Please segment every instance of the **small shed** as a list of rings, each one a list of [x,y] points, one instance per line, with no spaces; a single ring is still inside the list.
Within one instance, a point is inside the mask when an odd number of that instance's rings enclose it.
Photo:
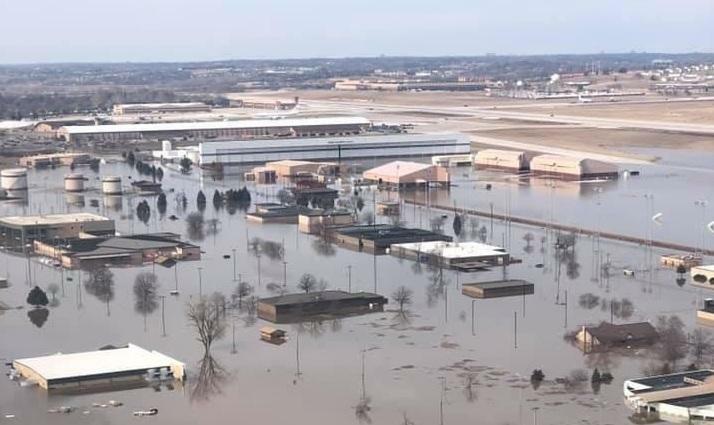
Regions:
[[[279,340],[284,340],[286,337],[286,331],[268,326],[263,326],[265,327],[260,328],[260,338],[265,341],[272,342]]]

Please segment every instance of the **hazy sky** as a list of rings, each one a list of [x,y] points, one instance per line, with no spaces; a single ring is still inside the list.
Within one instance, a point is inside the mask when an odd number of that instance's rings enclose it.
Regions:
[[[175,61],[254,58],[328,57],[392,55],[476,55],[488,53],[513,54],[624,52],[633,50],[655,52],[714,51],[714,0],[364,0],[360,1],[324,0],[0,0],[0,63],[86,61]]]

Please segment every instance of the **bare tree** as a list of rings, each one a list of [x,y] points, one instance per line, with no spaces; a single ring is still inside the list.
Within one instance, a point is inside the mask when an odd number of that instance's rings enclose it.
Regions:
[[[239,308],[242,308],[242,302],[243,298],[248,296],[252,293],[254,288],[247,282],[241,281],[236,287],[233,292],[233,298],[238,300],[238,304]]]
[[[464,387],[463,391],[467,401],[472,402],[477,399],[477,395],[474,390],[474,386],[478,385],[476,374],[472,371],[468,371],[464,376]]]
[[[694,357],[696,364],[700,364],[705,356],[711,354],[712,348],[714,347],[714,343],[710,332],[700,328],[698,328],[690,334],[691,354]]]
[[[413,291],[405,286],[399,286],[392,294],[392,298],[399,306],[400,312],[404,312],[404,307],[410,305],[411,305],[412,301]]]
[[[114,298],[114,277],[112,271],[105,267],[97,267],[89,270],[89,276],[85,284],[85,290],[96,298],[107,305],[107,315],[109,315],[109,304]]]
[[[297,286],[300,290],[306,292],[304,293],[309,293],[313,291],[317,288],[318,284],[317,278],[313,275],[309,273],[304,273],[300,278]]]
[[[657,316],[656,328],[659,334],[658,354],[662,360],[670,364],[674,368],[677,362],[686,356],[688,351],[687,342],[687,337],[684,331],[684,324],[678,316]]]
[[[223,390],[223,386],[228,377],[226,370],[208,353],[202,359],[199,366],[199,372],[197,378],[191,380],[190,395],[191,401],[200,402],[209,400],[212,396],[221,394]]]
[[[193,212],[186,217],[187,231],[188,236],[191,240],[200,241],[205,238],[204,225],[204,218],[202,214],[197,212]]]
[[[216,307],[211,303],[205,299],[201,299],[187,304],[187,316],[190,325],[196,329],[197,335],[197,340],[204,346],[204,355],[209,356],[211,346],[216,341],[220,339],[224,336],[226,327],[225,320]]]

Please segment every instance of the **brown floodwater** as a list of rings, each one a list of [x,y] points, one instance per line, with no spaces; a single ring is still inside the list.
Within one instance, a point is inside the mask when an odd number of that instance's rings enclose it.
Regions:
[[[633,310],[613,319],[617,323],[655,319],[659,315],[679,315],[689,332],[696,330],[695,309],[711,293],[688,285],[678,286],[674,271],[657,268],[658,250],[649,255],[644,247],[578,236],[573,254],[559,257],[553,247],[555,235],[545,229],[506,225],[482,218],[464,223],[463,240],[484,240],[506,245],[522,263],[478,273],[443,272],[390,256],[377,256],[322,244],[314,237],[297,232],[297,225],[248,223],[243,212],[216,211],[210,201],[214,190],[244,185],[236,175],[218,182],[195,171],[189,177],[167,170],[163,188],[170,189],[167,216],[159,217],[151,197],[152,216],[146,225],[131,213],[142,198],[128,194],[110,208],[95,188],[84,194],[84,207],[69,204],[61,187],[67,169],[31,170],[28,203],[0,203],[0,215],[93,211],[114,218],[121,233],[171,231],[187,236],[185,216],[196,209],[195,196],[200,187],[208,197],[205,219],[218,218],[217,232],[206,232],[198,242],[205,252],[201,262],[181,262],[176,270],[162,267],[114,268],[113,298],[107,304],[87,291],[78,272],[69,272],[45,323],[31,323],[25,301],[29,288],[26,257],[0,253],[0,275],[8,275],[12,287],[0,290],[0,302],[25,308],[0,313],[0,356],[6,363],[18,357],[91,350],[107,344],[135,343],[187,362],[189,378],[184,384],[91,394],[49,394],[36,387],[23,387],[8,379],[0,380],[0,422],[23,424],[122,424],[140,420],[164,424],[222,423],[228,421],[307,424],[324,423],[402,424],[405,416],[416,423],[478,424],[531,424],[535,417],[540,424],[625,424],[631,412],[622,404],[622,380],[643,375],[643,369],[662,363],[651,350],[585,355],[563,337],[583,325],[612,319],[608,308],[580,306],[580,295],[595,294],[606,307],[610,300],[630,300]],[[617,232],[712,248],[714,236],[702,230],[712,210],[693,205],[697,199],[714,200],[714,172],[699,155],[678,157],[659,165],[640,167],[642,176],[605,184],[548,183],[462,168],[453,169],[455,188],[430,194],[431,202],[494,211]],[[237,252],[237,275],[254,285],[256,296],[274,295],[269,288],[286,280],[292,291],[302,273],[312,273],[334,289],[348,289],[348,265],[352,271],[352,290],[375,291],[388,297],[401,284],[413,290],[415,299],[404,316],[390,302],[383,313],[285,326],[289,341],[279,346],[260,341],[258,328],[267,324],[244,311],[227,311],[227,335],[213,346],[213,373],[201,375],[202,349],[185,317],[186,302],[218,291],[229,297],[237,283],[233,279],[232,249]],[[460,283],[500,279],[504,277],[530,280],[536,285],[533,296],[475,300],[461,294]],[[137,273],[154,270],[165,298],[166,337],[162,335],[162,309],[137,313],[132,286]],[[558,380],[582,368],[589,377],[595,367],[614,374],[614,382],[594,389],[588,382],[567,386]],[[286,265],[264,254],[259,259],[248,250],[246,239],[258,238],[284,244]],[[409,224],[426,228],[442,211],[405,205],[401,218]],[[43,286],[62,282],[60,271],[31,260],[31,283]],[[102,165],[99,175],[84,169],[92,188],[98,187],[100,174],[140,177],[123,163]],[[274,200],[278,186],[250,186],[254,202]],[[529,381],[532,369],[542,369],[547,379],[535,390]],[[189,201],[188,211],[178,211],[174,194],[184,191]],[[157,417],[133,418],[132,411],[159,408]],[[78,408],[70,414],[47,413],[60,405]],[[92,407],[111,400],[124,402],[122,407]],[[663,212],[663,225],[652,224],[652,212]],[[451,214],[443,225],[444,233],[453,234]],[[366,209],[372,208],[372,191],[365,191]],[[635,278],[622,276],[624,267],[637,271]],[[598,271],[610,259],[610,277]],[[396,195],[376,192],[376,200]],[[534,236],[530,245],[523,240],[527,232]],[[180,296],[167,295],[177,284]],[[237,350],[233,354],[233,323]]]

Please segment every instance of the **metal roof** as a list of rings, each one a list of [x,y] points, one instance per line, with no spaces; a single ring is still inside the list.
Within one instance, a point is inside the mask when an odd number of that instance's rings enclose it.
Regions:
[[[150,351],[129,343],[126,347],[103,350],[66,354],[60,353],[41,357],[18,359],[13,362],[31,369],[46,380],[68,379],[106,374],[111,374],[146,369],[167,367],[184,364],[177,360],[155,351]]]
[[[114,133],[129,132],[157,132],[203,130],[237,129],[307,127],[314,127],[340,125],[370,125],[371,121],[364,117],[333,117],[311,118],[248,120],[188,122],[162,123],[118,124],[90,126],[66,126],[62,127],[69,135],[76,134]]]
[[[69,214],[56,214],[32,216],[10,216],[0,218],[0,223],[19,226],[36,225],[57,225],[68,224],[76,222],[109,221],[113,221],[106,217],[90,213],[71,213]]]
[[[477,242],[461,242],[431,241],[421,242],[394,244],[390,247],[393,249],[401,249],[435,255],[444,258],[453,259],[479,257],[507,256],[508,252],[502,247],[488,245]]]

